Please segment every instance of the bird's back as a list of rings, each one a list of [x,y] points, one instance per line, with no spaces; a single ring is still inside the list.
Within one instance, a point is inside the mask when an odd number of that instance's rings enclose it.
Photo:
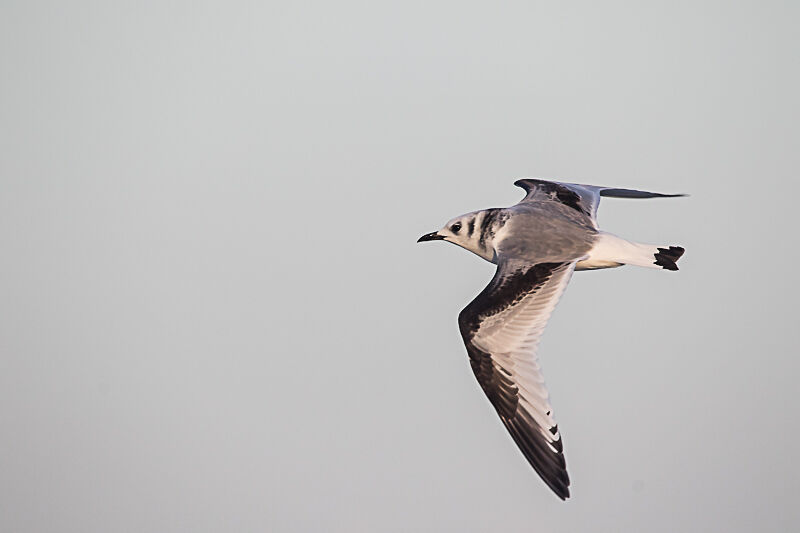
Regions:
[[[566,261],[572,260],[586,255],[592,247],[598,233],[586,215],[560,203],[552,202],[530,202],[515,205],[505,209],[508,214],[506,222],[495,237],[495,247],[501,256],[529,261],[534,263]]]

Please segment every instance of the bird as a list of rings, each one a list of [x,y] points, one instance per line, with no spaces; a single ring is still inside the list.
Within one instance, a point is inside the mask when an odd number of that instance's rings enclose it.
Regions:
[[[524,457],[558,498],[565,501],[570,495],[570,480],[567,472],[562,438],[553,414],[537,355],[537,346],[551,314],[575,271],[603,269],[630,265],[675,271],[685,248],[678,246],[658,246],[633,242],[600,230],[597,221],[597,210],[601,197],[628,198],[663,198],[687,196],[683,194],[665,194],[629,189],[567,183],[526,177],[513,183],[525,191],[525,197],[514,206],[479,210],[450,219],[440,230],[422,235],[417,242],[442,240],[455,244],[496,265],[497,269],[489,284],[459,313],[458,323],[474,376]]]

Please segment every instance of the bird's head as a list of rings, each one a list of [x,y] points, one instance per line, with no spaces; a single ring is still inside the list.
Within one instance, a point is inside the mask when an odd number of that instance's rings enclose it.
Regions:
[[[481,223],[487,221],[484,210],[459,216],[448,221],[440,230],[422,235],[417,242],[440,240],[451,242],[492,262],[494,254],[490,235],[486,231],[487,225]]]

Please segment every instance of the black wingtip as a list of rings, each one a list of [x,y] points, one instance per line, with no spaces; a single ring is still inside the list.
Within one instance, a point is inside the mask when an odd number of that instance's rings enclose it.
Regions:
[[[658,248],[658,252],[654,254],[655,260],[654,264],[660,266],[664,269],[674,271],[680,270],[678,269],[677,262],[685,252],[684,248],[677,246],[671,246],[668,248]]]
[[[561,483],[547,483],[549,487],[552,491],[560,500],[565,501],[571,496],[569,486],[569,480],[567,480],[565,485]]]
[[[628,198],[637,198],[641,199],[648,198],[665,198],[686,197],[690,195],[684,193],[676,194],[654,193],[656,192],[643,191],[631,189],[613,188],[602,188],[599,193],[601,197]]]

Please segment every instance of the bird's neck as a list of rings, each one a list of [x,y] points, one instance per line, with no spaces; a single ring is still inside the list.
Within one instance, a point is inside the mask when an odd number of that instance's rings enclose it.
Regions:
[[[466,240],[458,244],[486,260],[492,262],[496,262],[496,248],[495,246],[498,234],[508,218],[508,214],[505,209],[497,208],[493,208],[475,212],[475,216],[471,221]]]

